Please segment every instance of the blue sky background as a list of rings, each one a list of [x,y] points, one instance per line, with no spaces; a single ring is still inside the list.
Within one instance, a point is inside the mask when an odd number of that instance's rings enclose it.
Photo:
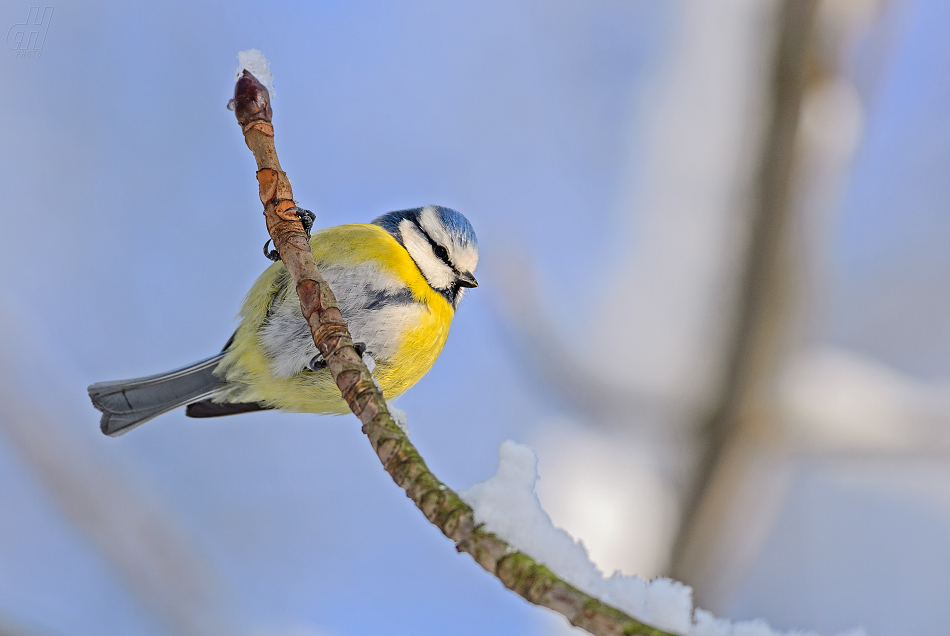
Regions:
[[[218,351],[231,333],[240,299],[267,263],[261,253],[265,233],[250,154],[226,104],[232,90],[236,51],[254,47],[265,52],[275,76],[277,147],[301,204],[315,211],[319,226],[369,220],[388,210],[433,203],[459,208],[473,222],[483,250],[478,289],[465,298],[446,349],[430,374],[398,403],[409,415],[414,441],[435,472],[453,487],[465,487],[492,474],[500,441],[521,438],[553,412],[543,392],[511,355],[496,305],[501,250],[522,250],[542,273],[545,289],[570,288],[574,303],[595,298],[602,269],[632,245],[617,244],[615,201],[631,141],[640,135],[636,114],[661,68],[676,10],[660,0],[419,2],[222,3],[57,3],[41,59],[19,60],[10,49],[0,51],[3,88],[0,169],[0,317],[0,351],[27,413],[36,408],[54,414],[81,444],[128,468],[175,512],[224,581],[239,622],[263,633],[378,634],[549,634],[559,620],[504,590],[432,528],[383,472],[354,419],[263,413],[200,423],[175,412],[118,440],[104,438],[84,392],[88,383],[167,370]],[[866,135],[847,185],[833,244],[831,283],[822,338],[873,354],[924,378],[950,375],[950,310],[945,293],[950,271],[950,179],[950,8],[938,0],[901,3],[894,47],[870,107]],[[62,636],[166,633],[42,488],[14,448],[0,436],[0,618]],[[744,596],[736,610],[794,626],[823,628],[846,619],[779,602],[780,586],[764,597]],[[0,27],[24,20],[31,4],[16,0],[0,8]]]
[[[950,44],[943,35],[950,20],[950,8],[945,3],[922,0],[900,3],[898,28],[891,54],[868,110],[865,140],[857,152],[835,232],[833,282],[827,331],[832,341],[863,350],[924,378],[950,375],[950,331],[946,327],[950,309],[945,292],[950,268],[950,253],[945,249],[950,233],[950,181],[945,176],[950,160],[950,83],[944,80],[950,65]]]

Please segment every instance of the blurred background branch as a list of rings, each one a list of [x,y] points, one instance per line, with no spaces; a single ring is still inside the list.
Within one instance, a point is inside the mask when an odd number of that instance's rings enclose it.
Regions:
[[[792,180],[797,157],[796,139],[807,74],[808,53],[814,39],[816,0],[783,0],[777,13],[776,43],[765,109],[769,114],[747,222],[748,242],[738,275],[739,283],[734,312],[734,330],[727,343],[722,385],[711,414],[701,427],[698,455],[684,494],[682,519],[672,555],[673,576],[688,577],[687,553],[691,535],[702,534],[693,527],[714,475],[756,388],[776,370],[787,325],[782,325],[788,313],[788,259],[786,233],[792,206]]]

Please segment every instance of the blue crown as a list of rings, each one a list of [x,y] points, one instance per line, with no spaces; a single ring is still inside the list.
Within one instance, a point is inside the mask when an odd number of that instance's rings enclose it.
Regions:
[[[461,245],[472,245],[477,247],[477,238],[471,224],[464,215],[453,209],[441,206],[427,206],[435,209],[443,226],[447,229],[455,242]],[[420,216],[424,208],[420,207],[387,213],[375,219],[372,223],[382,227],[401,243],[400,233],[398,229],[402,220],[407,219],[418,225]]]

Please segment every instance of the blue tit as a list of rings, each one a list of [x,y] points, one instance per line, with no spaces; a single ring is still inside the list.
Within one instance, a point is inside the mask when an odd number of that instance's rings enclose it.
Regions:
[[[368,224],[349,224],[319,230],[309,239],[314,259],[335,295],[354,341],[361,344],[376,363],[374,375],[386,399],[397,397],[419,381],[429,370],[445,345],[453,315],[466,289],[478,286],[473,274],[478,260],[477,238],[468,220],[458,212],[438,205],[387,213]],[[101,430],[114,437],[175,408],[186,406],[186,416],[209,417],[269,409],[326,414],[350,412],[315,346],[291,278],[281,261],[265,270],[248,292],[239,315],[240,324],[220,354],[175,371],[137,379],[96,383],[87,388],[94,406],[102,412]]]

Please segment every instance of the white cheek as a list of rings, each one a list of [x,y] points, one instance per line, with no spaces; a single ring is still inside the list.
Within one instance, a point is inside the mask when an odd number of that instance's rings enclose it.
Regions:
[[[404,219],[400,224],[400,229],[405,247],[431,286],[437,289],[448,289],[455,280],[455,273],[442,260],[436,257],[428,241],[410,221]]]

